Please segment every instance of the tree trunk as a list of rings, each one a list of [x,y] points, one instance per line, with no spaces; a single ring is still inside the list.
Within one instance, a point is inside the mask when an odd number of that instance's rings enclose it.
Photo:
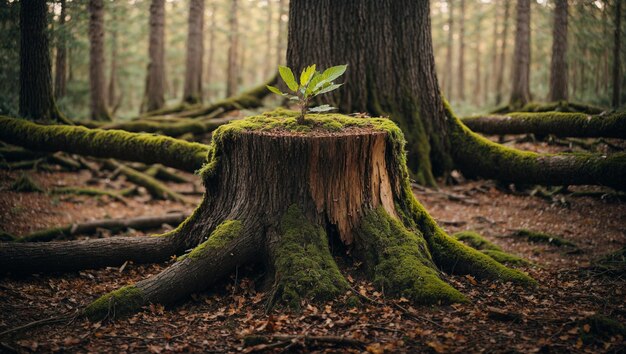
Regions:
[[[240,68],[238,68],[238,52],[239,40],[237,10],[238,12],[238,4],[237,0],[230,0],[231,8],[230,7],[229,28],[229,33],[228,38],[229,42],[227,76],[227,80],[226,97],[232,97],[238,92],[238,81]]]
[[[613,60],[613,87],[612,104],[614,108],[620,107],[621,91],[621,83],[622,79],[621,74],[621,30],[621,23],[622,1],[618,0],[615,6],[615,28],[614,37]]]
[[[488,102],[490,93],[495,91],[496,81],[496,74],[499,65],[498,60],[498,37],[499,19],[497,3],[496,3],[494,23],[492,36],[493,42],[491,48],[491,65],[488,71],[487,69],[484,76],[483,95],[483,102]],[[492,87],[494,91],[491,91]]]
[[[276,48],[277,54],[277,60],[276,65],[282,65],[286,62],[285,57],[285,48],[284,41],[285,27],[283,23],[283,17],[288,14],[285,10],[286,6],[285,5],[286,0],[279,0],[279,4],[278,13],[279,14],[277,24],[278,22],[278,32]]]
[[[215,44],[215,40],[217,28],[216,19],[217,6],[215,2],[212,2],[210,11],[211,11],[210,21],[211,21],[209,36],[209,41],[208,56],[206,72],[206,82],[210,84],[214,81],[213,74],[214,60]],[[211,90],[206,90],[208,99],[214,97],[214,92]]]
[[[48,120],[62,119],[55,104],[52,88],[49,43],[47,31],[47,6],[45,1],[35,0],[22,0],[20,7],[20,76],[19,115],[27,119]]]
[[[445,117],[440,99],[434,93],[439,91],[435,71],[423,78],[419,76],[422,67],[435,68],[430,29],[429,7],[419,3],[383,1],[331,2],[327,0],[314,1],[292,0],[290,4],[289,38],[287,58],[288,66],[297,72],[314,62],[321,68],[348,63],[348,70],[345,75],[345,85],[331,94],[325,95],[324,102],[329,103],[344,112],[368,112],[375,116],[390,116],[402,129],[407,139],[408,163],[414,177],[422,184],[435,185],[433,174],[442,174],[451,168],[448,139],[444,127]],[[310,31],[311,28],[323,28],[323,31]],[[360,29],[356,34],[354,28]]]
[[[189,8],[186,67],[183,99],[183,103],[194,104],[202,102],[202,72],[204,47],[203,38],[204,18],[205,0],[191,0]]]
[[[164,44],[165,38],[165,0],[152,0],[150,6],[150,13],[149,56],[150,60],[148,66],[146,84],[146,104],[145,108],[148,112],[160,109],[165,105],[165,49]]]
[[[60,0],[61,9],[59,19],[60,35],[57,40],[55,67],[55,78],[54,82],[55,88],[54,97],[58,99],[66,95],[67,71],[67,51],[66,44],[67,30],[65,25],[66,21],[66,0]]]
[[[568,97],[567,74],[568,74],[567,61],[568,5],[568,0],[556,0],[556,7],[554,13],[553,42],[552,49],[552,56],[550,72],[550,82],[549,101],[567,101]]]
[[[465,99],[465,35],[465,0],[460,0],[460,18],[459,22],[460,26],[459,33],[459,44],[458,67],[458,74],[456,78],[458,87],[458,100],[464,103]]]
[[[481,92],[482,89],[481,84],[482,77],[481,76],[481,52],[480,48],[481,40],[481,34],[482,30],[481,25],[482,20],[482,16],[479,12],[479,16],[476,20],[476,29],[475,56],[476,56],[474,89],[472,93],[473,103],[477,106],[481,104],[482,97]]]
[[[105,78],[104,69],[105,60],[104,55],[104,0],[89,0],[89,26],[90,58],[89,70],[90,92],[90,115],[92,120],[103,121],[110,121],[111,119],[106,104]]]
[[[272,25],[273,21],[272,2],[268,0],[266,11],[266,41],[265,46],[266,46],[264,70],[264,78],[270,77],[276,69],[273,64],[272,51]]]
[[[449,100],[452,100],[453,74],[453,66],[452,62],[453,58],[453,31],[454,25],[453,8],[453,4],[452,0],[448,0],[447,2],[449,14],[448,15],[448,30],[448,38],[446,46],[446,59],[444,79],[444,83],[442,89],[444,93],[446,93]]]
[[[111,60],[109,77],[107,99],[108,97],[108,106],[114,111],[118,101],[117,96],[116,90],[117,68],[117,30],[113,30],[111,37]],[[111,113],[114,114],[114,112]]]
[[[530,0],[517,0],[516,12],[516,22],[515,47],[513,59],[512,78],[512,90],[509,103],[511,107],[522,107],[531,100],[529,84],[530,76],[530,59],[531,55],[530,50]]]
[[[503,24],[503,28],[501,38],[500,58],[498,62],[497,72],[496,77],[496,97],[495,102],[498,106],[502,101],[503,94],[504,74],[504,70],[506,63],[506,52],[508,32],[510,13],[510,0],[504,0],[505,8]]]

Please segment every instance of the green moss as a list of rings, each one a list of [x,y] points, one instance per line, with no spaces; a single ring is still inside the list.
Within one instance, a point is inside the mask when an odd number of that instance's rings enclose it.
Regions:
[[[311,223],[302,213],[298,206],[292,205],[282,217],[279,229],[279,238],[273,256],[273,260],[276,282],[276,296],[290,307],[299,308],[302,299],[317,301],[324,301],[331,300],[345,292],[348,288],[348,283],[340,272],[330,253],[327,235],[322,228]]]
[[[463,231],[455,233],[451,236],[460,241],[477,250],[490,250],[503,251],[500,247],[492,243],[479,234],[473,231]]]
[[[498,250],[485,249],[480,251],[487,255],[495,260],[500,263],[510,266],[526,266],[531,264],[530,262],[520,257],[513,255],[509,253]]]
[[[530,242],[537,243],[543,243],[553,245],[559,247],[569,247],[578,248],[576,244],[557,236],[545,233],[525,229],[522,229],[515,231],[514,236],[525,238]]]
[[[26,174],[22,174],[9,188],[11,191],[20,192],[44,192],[44,190]]]
[[[579,321],[579,332],[584,343],[589,344],[595,343],[610,339],[612,337],[621,336],[622,338],[626,337],[626,327],[621,323],[604,315],[596,314]]]
[[[242,222],[235,220],[226,220],[219,225],[211,234],[208,239],[199,245],[190,252],[186,257],[192,259],[202,257],[207,252],[225,247],[230,242],[240,236],[243,228]]]
[[[84,309],[83,314],[91,320],[94,321],[110,318],[120,315],[136,311],[145,305],[145,299],[142,290],[134,286],[126,286],[102,296],[94,301]]]
[[[421,234],[407,229],[397,220],[388,215],[382,208],[367,212],[364,216],[359,227],[356,232],[356,244],[358,248],[358,252],[372,276],[375,284],[383,289],[386,293],[411,299],[415,302],[428,304],[460,302],[465,301],[465,297],[459,292],[441,279],[432,260],[426,243]]]
[[[63,236],[67,236],[71,235],[72,224],[68,226],[56,227],[43,230],[37,231],[16,239],[15,242],[44,242],[56,239]]]
[[[201,167],[206,160],[207,146],[202,144],[188,142],[167,137],[148,134],[131,133],[123,131],[112,130],[89,129],[78,126],[40,125],[21,119],[16,119],[0,116],[0,139],[9,143],[39,151],[62,151],[97,157],[115,158],[146,163],[159,163],[168,166],[192,172]]]

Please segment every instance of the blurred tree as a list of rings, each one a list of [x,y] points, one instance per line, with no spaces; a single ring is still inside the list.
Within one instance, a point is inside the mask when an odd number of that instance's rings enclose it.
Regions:
[[[568,99],[567,72],[567,62],[566,58],[567,48],[568,5],[567,0],[556,0],[556,7],[554,13],[552,56],[550,72],[550,84],[549,101],[559,101]]]
[[[111,120],[106,104],[106,97],[104,71],[105,58],[104,57],[104,4],[103,0],[89,0],[89,33],[90,51],[89,55],[90,61],[90,68],[89,72],[90,84],[90,116],[92,120],[105,121]]]
[[[165,0],[152,0],[150,6],[150,17],[149,24],[150,28],[149,41],[149,61],[147,70],[146,87],[145,91],[146,93],[145,110],[150,111],[157,110],[163,107],[165,103],[165,46]]]
[[[187,54],[183,100],[184,103],[194,104],[202,102],[202,73],[204,45],[203,35],[204,21],[204,14],[205,4],[204,0],[190,0],[188,20]]]
[[[459,43],[458,68],[458,73],[455,79],[457,84],[458,92],[458,100],[465,101],[465,0],[460,0],[460,8],[459,31]]]
[[[55,97],[58,99],[62,97],[66,94],[67,70],[67,59],[66,36],[64,32],[63,34],[57,37],[55,71],[55,81],[54,79]],[[61,31],[65,31],[66,17],[67,17],[66,10],[66,0],[60,0],[60,13],[58,25],[59,25]]]
[[[238,78],[239,68],[237,68],[238,62],[238,48],[239,44],[238,21],[237,15],[238,9],[238,4],[237,0],[230,0],[231,8],[230,7],[229,28],[229,46],[228,55],[227,78],[226,96],[229,97],[234,96],[238,90]]]
[[[513,107],[521,107],[531,100],[529,84],[530,78],[530,60],[531,56],[530,51],[530,17],[531,9],[530,0],[517,0],[516,13],[516,21],[515,48],[513,58],[512,83],[512,90],[509,104]]]
[[[621,76],[621,62],[620,58],[621,52],[621,22],[622,0],[616,0],[615,8],[614,35],[613,64],[613,87],[612,104],[614,108],[620,107],[622,77]]]
[[[502,101],[503,94],[504,74],[504,70],[506,63],[506,58],[507,40],[509,23],[510,15],[510,0],[504,0],[504,10],[503,29],[501,35],[500,60],[499,58],[496,77],[496,97],[495,102],[498,106]]]

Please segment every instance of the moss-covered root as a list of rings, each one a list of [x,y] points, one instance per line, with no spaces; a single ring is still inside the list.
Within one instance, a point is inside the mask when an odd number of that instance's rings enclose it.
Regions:
[[[526,229],[516,230],[513,234],[513,236],[525,238],[530,242],[537,243],[543,243],[548,244],[559,247],[569,247],[577,249],[579,247],[574,243],[558,236],[557,236],[546,233],[534,231]]]
[[[17,192],[44,192],[43,188],[41,187],[26,174],[22,174],[15,182],[10,185],[9,190]]]
[[[209,146],[166,137],[113,130],[88,129],[84,127],[52,125],[39,125],[25,120],[0,116],[0,140],[37,151],[62,151],[84,155],[107,158],[118,158],[123,160],[147,163],[160,163],[167,166],[191,172],[197,171],[205,162]]]
[[[433,262],[426,243],[421,233],[411,231],[404,227],[401,223],[390,216],[382,208],[367,213],[362,220],[355,237],[356,251],[358,256],[363,259],[364,263],[376,284],[389,294],[408,298],[418,303],[431,304],[461,302],[465,301],[465,297],[458,291],[442,280]]]
[[[470,231],[462,231],[451,235],[456,239],[477,250],[478,250],[492,258],[498,262],[510,266],[521,266],[528,265],[531,263],[524,259],[509,253],[505,252],[498,246],[492,243],[476,232]]]
[[[534,102],[530,102],[523,106],[517,106],[509,104],[498,107],[491,112],[493,114],[504,114],[514,112],[574,112],[590,114],[599,114],[606,110],[601,107],[575,102],[561,101],[556,101],[554,102],[544,103]]]
[[[211,234],[208,239],[195,248],[187,255],[179,258],[176,262],[157,275],[141,281],[132,286],[123,288],[103,296],[96,300],[84,309],[84,314],[92,320],[102,319],[112,314],[111,304],[115,305],[113,314],[120,315],[136,311],[146,304],[155,303],[167,305],[183,299],[191,294],[204,290],[218,280],[235,270],[237,266],[257,261],[260,238],[253,234],[247,233],[242,222],[233,220],[228,220],[220,224]]]
[[[301,300],[322,301],[330,300],[344,293],[349,288],[347,282],[340,272],[330,252],[327,235],[323,228],[313,224],[306,218],[298,207],[293,204],[282,217],[278,230],[268,234],[268,252],[270,256],[270,265],[274,273],[274,284],[268,306],[270,307],[276,302],[281,302],[295,309],[300,309]]]

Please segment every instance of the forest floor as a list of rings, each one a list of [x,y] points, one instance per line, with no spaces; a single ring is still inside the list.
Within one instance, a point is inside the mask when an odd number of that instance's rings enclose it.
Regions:
[[[449,276],[445,278],[470,299],[470,303],[447,306],[413,306],[404,299],[388,299],[370,283],[364,281],[358,266],[347,261],[339,262],[350,283],[364,301],[356,307],[349,307],[340,300],[321,304],[305,304],[300,312],[278,308],[266,315],[264,306],[266,294],[260,290],[261,267],[242,269],[211,289],[173,307],[151,306],[133,316],[95,323],[84,319],[47,324],[0,336],[0,352],[170,352],[189,351],[212,352],[297,351],[340,352],[562,352],[626,352],[626,342],[623,336],[609,334],[605,328],[596,335],[597,326],[584,321],[594,314],[604,315],[621,323],[626,323],[626,277],[604,274],[589,268],[594,259],[626,245],[626,199],[610,193],[587,196],[560,195],[544,198],[500,186],[490,181],[461,181],[457,184],[434,190],[415,187],[416,196],[447,231],[476,230],[506,251],[529,260],[534,265],[521,268],[538,280],[538,288],[525,288],[506,283],[477,280],[469,276]],[[35,321],[74,312],[102,294],[157,273],[168,265],[125,265],[118,267],[61,274],[0,278],[0,332]],[[153,200],[144,193],[127,198],[127,205],[107,197],[71,196],[52,196],[42,193],[17,193],[7,189],[24,171],[4,171],[0,172],[0,225],[4,232],[20,235],[45,228],[94,219],[160,215],[175,211],[192,212],[193,205]],[[44,187],[89,185],[120,190],[131,185],[122,179],[109,179],[105,173],[95,179],[90,172],[26,171],[29,176]],[[576,248],[534,243],[511,235],[521,228],[554,234],[576,244]],[[551,151],[569,149],[543,143],[513,143],[516,147],[541,151]],[[202,191],[199,178],[187,175],[194,183],[167,185],[181,192]],[[308,340],[312,336],[337,336],[335,343]],[[251,336],[270,339],[269,343],[251,343],[242,339]],[[276,334],[295,334],[295,341],[271,338]],[[342,341],[342,336],[359,340],[363,345]],[[111,237],[111,232],[103,231],[90,237]],[[144,232],[129,230],[124,235],[144,236]],[[571,190],[603,191],[593,187],[579,187]],[[202,195],[190,193],[192,198],[198,202]]]

